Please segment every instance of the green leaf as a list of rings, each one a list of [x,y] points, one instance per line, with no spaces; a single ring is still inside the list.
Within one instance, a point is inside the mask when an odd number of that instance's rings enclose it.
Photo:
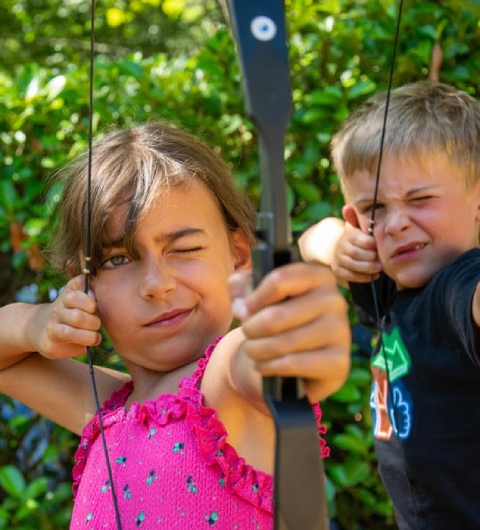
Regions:
[[[339,87],[327,87],[322,90],[314,90],[309,94],[308,98],[313,104],[318,105],[325,105],[329,107],[334,107],[338,104],[343,100],[343,93]]]
[[[376,83],[368,78],[367,80],[358,82],[349,89],[347,93],[347,99],[352,100],[373,94],[377,87]]]
[[[369,465],[364,461],[351,458],[348,461],[346,468],[346,472],[345,477],[348,485],[353,486],[362,482],[370,473],[371,469]]]
[[[34,499],[44,494],[48,491],[48,479],[45,477],[39,477],[31,482],[26,488],[25,493],[25,499]]]
[[[357,438],[347,434],[341,434],[334,436],[333,441],[334,445],[349,452],[353,453],[366,454],[364,441],[357,439]]]
[[[316,222],[322,219],[331,215],[331,204],[326,201],[319,201],[306,207],[303,213],[302,218]]]
[[[145,74],[143,66],[137,62],[129,61],[122,61],[117,63],[120,72],[127,75],[131,76],[137,79],[142,79]]]
[[[351,383],[358,385],[366,385],[371,383],[371,373],[369,369],[357,367],[351,369],[348,379]]]
[[[18,199],[18,195],[14,184],[9,180],[3,180],[0,184],[1,191],[0,196],[0,202],[4,205],[5,209],[9,213],[13,211],[15,204]]]
[[[344,403],[347,403],[359,400],[361,395],[359,390],[356,385],[348,381],[347,381],[340,390],[335,393],[331,396],[331,399]]]
[[[23,498],[26,486],[24,477],[17,467],[12,465],[8,465],[0,468],[0,484],[8,493],[14,497],[19,498]]]

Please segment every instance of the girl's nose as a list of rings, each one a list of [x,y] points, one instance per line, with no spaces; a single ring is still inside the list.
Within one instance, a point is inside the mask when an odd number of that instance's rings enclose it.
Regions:
[[[171,268],[161,259],[150,259],[145,261],[145,266],[140,269],[138,282],[139,286],[139,293],[141,297],[147,300],[158,298],[163,298],[164,296],[175,288],[175,277]]]

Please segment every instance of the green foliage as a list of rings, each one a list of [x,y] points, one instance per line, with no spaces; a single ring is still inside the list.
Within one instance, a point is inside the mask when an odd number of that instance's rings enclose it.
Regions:
[[[38,251],[46,245],[50,237],[59,190],[48,183],[50,174],[87,146],[89,73],[88,68],[88,3],[53,0],[7,0],[2,16],[0,87],[0,304],[21,297],[46,300],[52,287],[58,288],[63,281],[42,265]],[[239,185],[259,199],[258,164],[255,133],[244,112],[239,71],[232,41],[215,2],[108,0],[97,8],[97,42],[94,81],[94,132],[96,137],[112,127],[161,118],[182,125],[216,148],[234,169]],[[326,216],[341,214],[342,194],[330,163],[328,147],[332,135],[352,109],[373,93],[386,88],[392,56],[398,2],[391,0],[286,0],[294,108],[286,140],[286,162],[293,229],[300,230]],[[20,409],[3,396],[0,401],[0,528],[66,529],[70,507],[69,473],[75,441],[71,435]],[[394,528],[391,506],[378,479],[370,425],[368,361],[355,356],[348,384],[323,404],[325,421],[330,425],[327,440],[333,451],[326,465],[330,513],[343,529]],[[443,51],[440,79],[476,95],[480,89],[479,0],[430,2],[406,1],[394,74],[394,86],[429,76],[433,43],[438,40]],[[33,438],[39,447],[33,460],[23,445]]]
[[[72,460],[75,443],[71,434],[39,417],[24,407],[5,397],[0,401],[0,529],[30,530],[34,528],[40,530],[50,530],[68,527],[71,511],[71,482],[69,474],[69,467]]]

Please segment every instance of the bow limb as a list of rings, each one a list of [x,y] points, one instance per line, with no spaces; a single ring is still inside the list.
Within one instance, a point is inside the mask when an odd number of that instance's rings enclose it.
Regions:
[[[261,196],[261,207],[258,217],[258,235],[260,241],[253,253],[255,278],[257,283],[267,273],[274,268],[294,261],[297,252],[293,247],[288,213],[284,159],[284,139],[292,108],[290,81],[283,0],[229,0],[229,9],[241,65],[243,87],[247,114],[256,127],[259,139],[260,173],[262,189]],[[263,379],[264,398],[272,414],[276,427],[274,490],[274,530],[325,530],[327,526],[327,514],[324,487],[324,476],[316,420],[311,407],[304,395],[302,381],[294,378],[267,377]]]

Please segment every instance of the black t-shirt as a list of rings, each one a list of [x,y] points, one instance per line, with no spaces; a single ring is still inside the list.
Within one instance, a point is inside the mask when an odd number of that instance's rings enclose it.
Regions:
[[[424,288],[396,291],[390,278],[382,277],[376,284],[377,303],[382,320],[381,348],[377,347],[372,356],[371,366],[373,377],[371,400],[376,448],[381,477],[394,504],[398,526],[402,530],[472,530],[480,527],[480,349],[476,350],[480,334],[471,317],[471,301],[480,277],[480,249],[474,249],[464,254],[436,274]],[[360,316],[370,324],[376,320],[371,286],[367,284],[351,284],[352,295]]]

